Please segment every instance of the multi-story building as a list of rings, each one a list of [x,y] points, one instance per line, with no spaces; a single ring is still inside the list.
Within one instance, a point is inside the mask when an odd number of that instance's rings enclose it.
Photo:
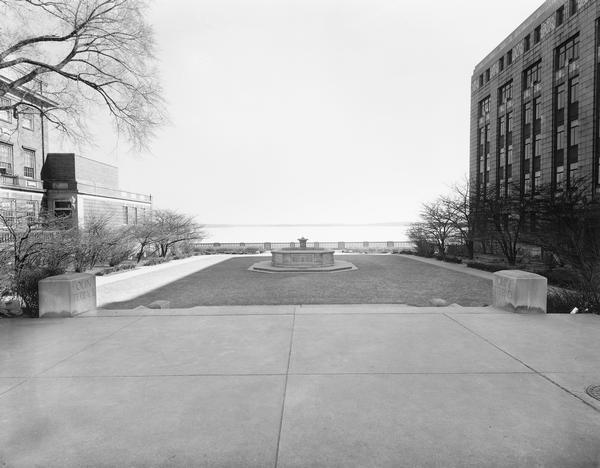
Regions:
[[[472,79],[471,102],[470,178],[472,190],[478,198],[506,193],[516,186],[523,195],[534,194],[537,187],[549,184],[553,190],[560,190],[583,176],[590,180],[590,196],[600,196],[600,76],[600,0],[548,0],[475,67]]]
[[[37,93],[28,91],[21,93],[11,94],[0,97],[0,105],[5,106],[15,102],[24,102],[37,107],[21,108],[18,114],[5,110],[0,111],[0,210],[9,217],[17,211],[24,212],[32,216],[37,216],[41,207],[44,194],[43,184],[40,175],[41,169],[45,161],[45,156],[48,146],[48,129],[47,123],[38,109],[56,105],[52,101]]]
[[[118,183],[118,171],[116,167],[69,153],[48,153],[48,123],[39,110],[57,105],[39,93],[25,90],[21,93],[0,96],[0,105],[5,106],[15,102],[30,104],[30,108],[19,106],[19,113],[0,109],[0,212],[8,221],[23,217],[36,218],[43,209],[55,216],[70,216],[74,225],[82,227],[93,218],[105,218],[114,226],[137,224],[151,215],[152,200],[150,195],[130,193],[120,189]]]

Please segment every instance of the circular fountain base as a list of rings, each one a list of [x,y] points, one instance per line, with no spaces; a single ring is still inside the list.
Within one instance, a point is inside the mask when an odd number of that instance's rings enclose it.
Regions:
[[[344,261],[334,260],[334,250],[299,248],[301,249],[290,248],[271,251],[273,260],[255,263],[248,269],[254,271],[271,273],[284,272],[331,272],[355,270],[357,269],[352,263]]]

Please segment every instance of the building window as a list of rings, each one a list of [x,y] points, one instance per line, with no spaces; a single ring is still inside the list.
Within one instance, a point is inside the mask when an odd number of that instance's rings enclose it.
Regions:
[[[498,64],[499,66],[499,70],[501,73],[504,69],[504,57],[500,57]]]
[[[29,108],[26,108],[23,112],[19,114],[21,118],[22,126],[24,128],[30,130],[34,130],[34,117],[33,110]]]
[[[565,86],[566,85],[562,84],[558,86],[557,87],[556,93],[557,111],[561,112],[564,111],[565,105]]]
[[[25,204],[25,211],[27,219],[31,222],[35,220],[37,218],[39,211],[38,202],[36,201],[26,201]]]
[[[560,151],[560,150],[564,150],[566,148],[566,144],[564,126],[561,126],[557,128],[556,139],[556,149]]]
[[[510,49],[507,53],[507,65],[511,65],[513,61],[513,51],[511,50]]]
[[[524,89],[530,88],[537,84],[541,82],[541,62],[537,62],[537,63],[531,66],[525,70],[524,75]]]
[[[524,151],[524,156],[526,160],[531,158],[532,156],[532,140],[529,138],[525,140]]]
[[[499,91],[499,105],[501,105],[509,103],[512,99],[512,82],[510,82],[500,88]]]
[[[556,69],[559,70],[579,58],[579,37],[575,36],[567,41],[557,48],[556,53]]]
[[[485,83],[489,82],[490,78],[490,69],[488,68],[485,72]]]
[[[541,26],[537,26],[534,31],[534,44],[538,44],[540,42],[541,38]]]
[[[481,88],[484,84],[484,78],[482,73],[479,77],[479,85]]]
[[[5,144],[0,142],[0,174],[7,175],[13,175],[13,149],[12,145]]]
[[[564,22],[564,6],[561,6],[556,12],[556,25],[559,26],[563,24]]]
[[[479,102],[479,107],[478,111],[479,113],[479,117],[485,117],[489,116],[490,110],[490,98],[489,96]]]
[[[572,121],[570,124],[569,146],[573,147],[579,144],[579,127],[577,119],[576,121]]]
[[[67,200],[55,200],[54,203],[54,216],[57,218],[64,218],[72,216],[72,203]]]
[[[0,110],[0,120],[8,122],[12,121],[11,115],[11,111],[10,109],[6,109],[4,110]],[[10,106],[11,103],[9,98],[2,97],[1,99],[0,97],[0,106],[4,107],[5,106]]]
[[[35,176],[36,160],[35,155],[35,151],[29,149],[23,148],[24,158],[24,176],[30,178],[34,178]]]
[[[579,77],[577,76],[570,80],[569,87],[570,87],[569,100],[569,104],[573,104],[579,101],[578,91],[579,87]]]
[[[531,36],[529,33],[524,39],[524,51],[526,52],[530,50],[531,46]]]
[[[572,16],[576,13],[578,8],[578,4],[577,0],[569,0],[569,15]]]
[[[16,215],[16,200],[8,198],[0,198],[0,214],[4,219],[7,224],[11,224],[15,221]]]
[[[534,141],[534,149],[533,153],[534,157],[541,157],[542,149],[541,138],[541,134],[539,134],[535,136]]]
[[[556,186],[557,190],[561,190],[563,188],[564,180],[564,167],[562,164],[561,166],[557,166],[556,171]]]

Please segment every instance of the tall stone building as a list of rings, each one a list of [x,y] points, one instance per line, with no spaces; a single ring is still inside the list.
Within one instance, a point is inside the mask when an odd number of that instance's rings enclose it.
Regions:
[[[600,120],[600,87],[598,74],[600,61],[600,0],[547,0],[511,34],[476,66],[472,78],[470,144],[470,179],[473,192],[480,197],[509,192],[516,185],[524,195],[535,193],[536,188],[550,183],[554,190],[560,190],[581,176],[590,179],[590,196],[598,196],[600,192],[599,126]]]

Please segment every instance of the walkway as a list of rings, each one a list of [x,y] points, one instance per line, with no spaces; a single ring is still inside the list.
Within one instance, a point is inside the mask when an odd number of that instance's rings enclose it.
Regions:
[[[445,262],[432,258],[427,258],[414,255],[410,255],[400,254],[399,256],[435,266],[449,270],[450,270],[493,281],[494,276],[493,273],[473,268],[469,268],[465,263],[461,263],[461,264]]]
[[[110,302],[123,301],[131,299],[204,269],[236,256],[236,255],[219,255],[196,256],[152,266],[145,267],[96,278],[98,307]]]
[[[387,305],[301,306],[199,307],[185,310],[101,311],[72,319],[0,320],[0,467],[161,466],[251,467],[502,466],[590,467],[600,465],[600,402],[585,395],[586,386],[600,383],[600,317],[587,315],[515,315],[488,308],[416,308]]]

